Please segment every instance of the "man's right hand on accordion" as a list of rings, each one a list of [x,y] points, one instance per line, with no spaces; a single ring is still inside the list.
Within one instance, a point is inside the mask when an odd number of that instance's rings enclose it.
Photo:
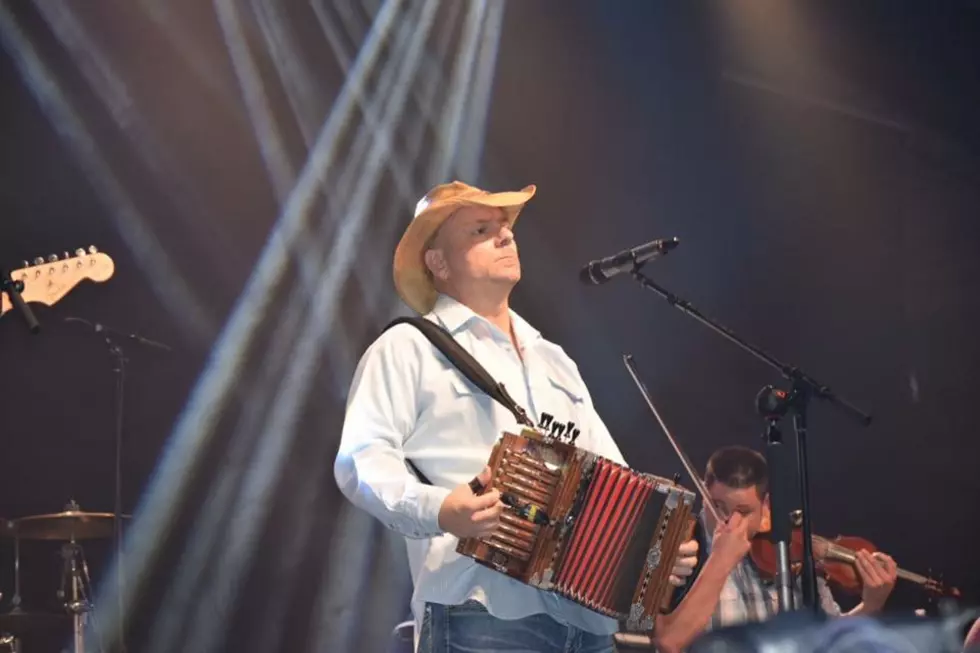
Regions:
[[[499,526],[501,514],[505,508],[499,490],[493,489],[478,495],[474,490],[474,486],[484,487],[490,482],[491,471],[488,466],[470,483],[457,486],[443,501],[438,514],[438,522],[441,529],[461,539],[475,537],[483,537],[491,534]]]

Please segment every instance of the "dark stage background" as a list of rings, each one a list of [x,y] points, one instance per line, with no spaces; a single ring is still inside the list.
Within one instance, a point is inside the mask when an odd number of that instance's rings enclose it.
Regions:
[[[359,109],[333,138],[340,152],[299,214],[312,216],[258,306],[237,304],[338,97],[352,58],[389,2],[340,2],[24,2],[0,2],[4,51],[0,65],[0,265],[94,244],[116,261],[115,277],[103,284],[83,283],[54,306],[34,306],[44,331],[32,337],[15,311],[1,318],[0,516],[11,518],[58,511],[72,497],[87,511],[113,510],[113,376],[111,359],[99,335],[63,318],[77,316],[168,343],[173,353],[129,343],[122,458],[123,512],[134,514],[128,580],[129,650],[383,651],[392,625],[406,617],[408,582],[401,542],[343,501],[331,475],[348,383],[361,351],[399,310],[390,277],[391,252],[417,200],[433,182],[460,177],[493,189],[539,184],[517,230],[525,271],[513,307],[577,360],[602,415],[633,466],[665,476],[681,469],[619,361],[632,351],[663,414],[698,467],[721,444],[760,446],[761,424],[752,407],[757,390],[780,379],[773,372],[624,277],[602,287],[582,287],[576,275],[584,262],[657,237],[679,236],[682,246],[647,269],[652,277],[741,334],[813,374],[875,417],[862,429],[823,404],[812,406],[810,443],[812,516],[817,533],[864,535],[911,571],[943,573],[975,602],[980,585],[976,538],[980,482],[976,423],[980,257],[980,6],[973,2],[489,2],[438,5],[420,72],[409,78],[402,121],[421,125],[415,154],[402,131],[372,170],[352,167],[354,132],[379,128]],[[442,109],[471,10],[501,20],[483,147],[438,165],[440,143],[468,142],[479,130],[456,130]],[[61,569],[55,543],[22,543],[24,601],[37,609],[53,607]],[[254,338],[234,355],[216,345],[236,310],[255,319]],[[5,610],[13,591],[13,547],[8,539],[0,551],[0,586]],[[107,578],[110,541],[85,545],[95,577]],[[907,613],[925,604],[917,590],[900,584],[890,606]],[[396,7],[395,26],[422,19],[423,2]],[[224,396],[204,381],[237,364]],[[327,25],[342,26],[345,62],[325,37]],[[320,330],[308,348],[299,348],[303,324]],[[386,45],[377,64],[411,57]],[[107,594],[96,606],[109,613],[114,600]]]

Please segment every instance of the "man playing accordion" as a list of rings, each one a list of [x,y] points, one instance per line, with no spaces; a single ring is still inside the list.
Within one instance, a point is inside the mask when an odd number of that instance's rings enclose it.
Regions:
[[[470,484],[475,475],[483,485],[489,482],[488,457],[500,434],[517,429],[514,416],[468,382],[414,325],[398,324],[384,332],[363,354],[352,381],[335,474],[340,489],[354,503],[406,538],[414,590],[412,602],[418,651],[523,651],[600,653],[613,651],[617,621],[559,596],[522,583],[456,553],[459,539],[485,536],[496,530],[505,507],[497,490],[475,495]],[[400,297],[417,313],[445,328],[528,412],[536,424],[544,413],[566,424],[578,447],[624,465],[623,457],[596,410],[576,365],[560,346],[550,342],[509,307],[509,295],[522,274],[512,227],[520,212],[536,191],[534,185],[515,192],[490,193],[456,181],[434,188],[420,201],[394,256],[394,281]],[[686,645],[709,621],[725,579],[748,549],[745,525],[737,516],[716,530],[711,555],[679,607],[656,621],[655,638],[661,648],[672,651]],[[697,545],[694,541],[682,544],[670,582],[680,585],[696,565]]]

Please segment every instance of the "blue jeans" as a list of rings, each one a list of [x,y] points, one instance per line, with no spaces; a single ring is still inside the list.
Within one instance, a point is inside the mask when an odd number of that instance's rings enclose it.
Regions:
[[[427,603],[420,634],[419,653],[614,653],[613,636],[592,634],[571,626],[564,626],[545,614],[537,614],[517,620],[503,620],[491,616],[481,604],[475,601],[469,601],[461,605],[451,606]]]

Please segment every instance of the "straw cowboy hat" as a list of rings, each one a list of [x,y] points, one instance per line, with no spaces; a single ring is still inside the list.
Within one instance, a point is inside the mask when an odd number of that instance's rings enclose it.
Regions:
[[[433,308],[438,294],[433,284],[431,276],[424,263],[424,254],[431,239],[438,229],[457,209],[467,206],[483,206],[504,209],[510,225],[513,225],[525,204],[535,195],[536,187],[532,184],[519,191],[493,193],[456,181],[434,187],[416,205],[414,219],[410,222],[395,251],[393,266],[394,282],[398,293],[408,306],[420,314],[426,314]]]

